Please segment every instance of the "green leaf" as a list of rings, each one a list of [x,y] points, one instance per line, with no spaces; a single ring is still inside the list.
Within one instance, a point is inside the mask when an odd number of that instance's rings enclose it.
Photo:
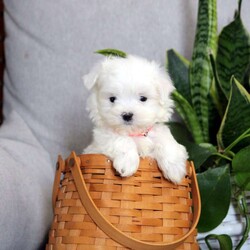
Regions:
[[[192,141],[192,138],[189,131],[188,131],[186,127],[183,123],[171,121],[172,122],[168,122],[167,125],[169,128],[171,132],[171,133],[174,137],[177,142],[183,145],[185,145],[186,142],[188,142]]]
[[[250,96],[248,92],[244,88],[234,77],[232,80],[232,86],[229,98],[228,106],[227,106],[217,137],[218,145],[221,150],[227,147],[246,131],[250,128]],[[250,138],[247,138],[238,143],[238,147],[242,147],[246,146],[250,144]]]
[[[210,90],[210,94],[208,97],[209,106],[208,111],[209,109],[209,135],[210,143],[216,144],[216,135],[218,131],[218,127],[220,126],[222,118],[223,117],[226,106],[227,100],[220,88],[220,86],[217,72],[215,64],[215,60],[212,52],[210,51],[209,55],[210,61],[211,66],[213,74],[213,79]]]
[[[209,105],[208,107],[209,115],[209,143],[215,144],[217,143],[216,136],[219,127],[221,123],[222,118],[219,113],[212,98],[211,93],[210,93],[208,97],[208,101]]]
[[[217,240],[219,242],[220,250],[232,250],[233,248],[232,240],[229,236],[225,234],[219,235],[213,234],[211,234],[205,237],[205,241],[209,248],[209,249],[213,250],[215,248],[212,248],[209,242],[209,240]]]
[[[249,146],[242,149],[237,153],[233,159],[232,163],[233,173],[235,174],[234,178],[237,185],[244,190],[246,190],[250,191],[250,146]]]
[[[229,25],[224,28],[219,36],[217,58],[216,62],[218,74],[220,81],[221,87],[226,96],[229,97],[230,89],[231,88],[230,83],[231,78],[233,75],[242,83],[248,68],[250,61],[250,39],[248,31],[245,28],[242,22],[240,15],[240,7],[233,21]]]
[[[198,227],[199,232],[206,232],[211,230],[220,224],[227,214],[230,203],[231,197],[231,190],[230,175],[228,166],[223,166],[225,167],[220,167],[212,169],[209,169],[201,174],[197,174],[198,180],[201,196],[201,214],[199,222]]]
[[[233,148],[243,140],[249,137],[250,137],[250,128],[248,129],[238,137],[226,148],[225,148],[224,152],[227,154],[228,153],[230,154],[232,148]]]
[[[249,64],[248,68],[244,77],[243,84],[243,85],[249,93],[250,91],[250,61]]]
[[[189,156],[189,160],[192,160],[194,163],[195,168],[198,169],[212,156],[217,152],[216,147],[215,148],[212,144],[206,143],[196,144],[189,142],[188,142],[184,144],[188,152]]]
[[[238,207],[241,214],[244,217],[245,221],[245,225],[244,232],[242,232],[242,236],[241,239],[235,248],[235,250],[240,250],[241,248],[245,243],[249,237],[250,229],[250,219],[248,206],[247,201],[247,196],[246,192],[242,191],[244,192],[239,193],[237,198],[238,202]]]
[[[195,112],[187,100],[179,93],[176,90],[172,92],[172,97],[175,103],[175,107],[179,115],[180,115],[184,122],[187,128],[191,134],[193,138],[196,143],[201,143],[203,140],[202,132],[200,126],[199,122],[195,113]]]
[[[221,84],[218,76],[215,59],[213,54],[210,52],[209,56],[214,78],[214,80],[212,83],[212,85],[210,91],[211,97],[215,106],[216,106],[218,112],[221,118],[223,117],[224,112],[226,108],[227,101],[226,97],[223,92],[221,88]]]
[[[113,56],[117,57],[126,58],[127,56],[128,55],[124,52],[116,49],[112,49],[108,48],[107,49],[99,50],[94,53],[96,53],[101,54],[105,56]]]
[[[189,160],[192,160],[196,169],[199,169],[204,162],[210,157],[217,153],[216,147],[215,147],[211,144],[206,143],[196,144],[192,141],[192,138],[190,138],[190,133],[184,125],[180,123],[176,122],[169,122],[168,125],[171,131],[171,133],[177,141],[179,143],[185,146],[188,152],[189,156]]]
[[[217,39],[216,35],[217,31],[217,19],[216,4],[216,0],[200,0],[199,3],[197,24],[195,40],[192,58],[190,65],[190,87],[193,105],[201,126],[205,143],[209,141],[209,101],[208,97],[213,77],[211,68],[210,64],[209,53],[210,51],[215,54],[216,49],[217,45]]]
[[[173,81],[176,88],[179,93],[186,98],[186,99],[190,104],[192,103],[191,98],[189,83],[189,61],[183,57],[174,50],[168,50],[167,53],[167,62],[166,64],[167,70],[170,76]]]

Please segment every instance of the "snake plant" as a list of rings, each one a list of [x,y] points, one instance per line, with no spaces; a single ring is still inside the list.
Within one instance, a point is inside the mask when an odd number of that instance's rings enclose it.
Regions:
[[[219,225],[227,214],[232,196],[236,199],[242,216],[245,220],[245,229],[241,240],[235,248],[239,250],[246,240],[250,230],[249,209],[246,204],[246,191],[250,191],[250,61],[250,37],[242,22],[241,15],[241,9],[242,1],[240,0],[232,22],[225,26],[218,37],[217,30],[217,21],[216,0],[199,0],[197,25],[192,58],[190,62],[174,50],[167,51],[167,69],[176,87],[173,97],[177,111],[183,123],[171,122],[172,131],[179,142],[185,145],[189,153],[190,159],[194,161],[197,170],[202,204],[202,211],[198,229],[201,232],[209,231]],[[232,239],[227,235],[210,235],[205,239],[210,249],[212,249],[209,244],[210,239],[217,239],[221,249],[232,249]]]

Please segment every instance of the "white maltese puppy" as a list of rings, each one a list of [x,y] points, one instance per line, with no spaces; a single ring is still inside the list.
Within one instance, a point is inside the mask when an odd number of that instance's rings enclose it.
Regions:
[[[159,167],[163,173],[164,177],[175,183],[179,183],[186,174],[186,162],[188,155],[185,148],[176,142],[169,129],[164,123],[168,121],[173,111],[173,102],[170,98],[170,94],[174,89],[173,85],[167,73],[154,62],[150,62],[142,58],[135,56],[129,55],[125,58],[117,57],[108,57],[96,65],[88,75],[84,76],[84,82],[87,89],[92,91],[87,103],[87,109],[94,124],[93,139],[92,143],[84,151],[84,153],[95,153],[107,155],[113,162],[113,166],[122,177],[127,177],[133,175],[138,169],[140,157],[150,157],[156,159]]]

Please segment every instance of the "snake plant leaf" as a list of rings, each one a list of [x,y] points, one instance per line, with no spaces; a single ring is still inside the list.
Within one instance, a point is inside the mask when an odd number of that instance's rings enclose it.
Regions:
[[[225,112],[219,131],[217,135],[217,139],[218,145],[220,149],[224,149],[232,143],[246,131],[250,128],[250,95],[240,83],[234,78],[232,78],[232,86],[229,97],[228,105]],[[250,144],[250,139],[246,138],[236,145],[241,148]]]
[[[211,91],[208,97],[208,101],[209,105],[208,107],[209,119],[209,143],[216,144],[216,135],[218,131],[218,129],[221,123],[221,119],[222,119],[211,96]]]
[[[124,52],[116,49],[112,49],[108,48],[107,49],[99,50],[94,53],[96,53],[101,54],[105,56],[113,56],[117,57],[126,58],[127,56],[128,55]]]
[[[203,140],[201,128],[199,123],[198,119],[194,110],[187,100],[176,90],[172,92],[172,97],[175,103],[175,107],[178,113],[183,120],[187,128],[191,134],[195,143],[201,143]]]
[[[210,50],[209,54],[210,62],[213,74],[213,78],[208,99],[209,107],[208,105],[209,121],[209,135],[210,143],[216,143],[216,135],[218,131],[218,128],[221,122],[221,120],[223,116],[227,101],[224,95],[220,89],[218,75],[217,76],[217,71],[215,65],[215,61],[213,53]]]
[[[208,246],[210,250],[215,249],[215,248],[210,245],[209,240],[217,240],[219,244],[220,248],[218,249],[223,250],[231,250],[233,249],[233,245],[231,237],[229,235],[225,234],[218,235],[214,234],[210,234],[205,237],[205,241]]]
[[[230,88],[231,88],[230,81],[233,75],[242,83],[247,72],[250,61],[250,37],[248,32],[245,28],[242,22],[240,14],[240,6],[239,9],[235,16],[235,18],[229,25],[224,28],[219,36],[218,43],[218,47],[216,63],[217,70],[220,81],[221,87],[225,95],[229,98]]]
[[[198,181],[201,197],[201,214],[200,219],[198,225],[198,232],[206,232],[211,230],[220,224],[225,217],[228,211],[231,199],[231,188],[229,168],[228,166],[224,166],[212,169],[209,169],[201,174],[197,174]]]
[[[167,60],[166,67],[168,72],[170,76],[174,83],[175,87],[180,94],[185,97],[186,100],[191,104],[192,104],[190,91],[189,82],[189,61],[174,50],[172,49],[167,51],[166,62]]]
[[[246,190],[250,191],[250,146],[249,146],[240,150],[234,157],[232,163],[232,165],[234,176],[235,181],[238,186],[244,190]]]
[[[246,73],[244,77],[243,84],[243,85],[248,91],[249,93],[250,91],[250,63],[249,61],[249,65]]]
[[[204,140],[204,142],[209,142],[209,102],[208,97],[213,77],[210,62],[209,55],[209,51],[215,54],[217,47],[217,21],[216,0],[200,0],[198,10],[198,18],[194,46],[191,63],[190,64],[190,89],[194,108],[202,128]]]
[[[221,118],[223,117],[225,109],[226,109],[227,101],[226,97],[223,92],[221,88],[221,84],[219,79],[217,70],[216,65],[216,61],[214,55],[210,52],[209,56],[214,78],[214,80],[212,83],[212,85],[210,91],[210,95],[217,110]]]

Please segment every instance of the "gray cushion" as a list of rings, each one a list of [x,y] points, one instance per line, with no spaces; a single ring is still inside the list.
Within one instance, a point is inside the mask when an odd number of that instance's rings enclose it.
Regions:
[[[0,213],[0,235],[1,249],[38,249],[46,234],[52,217],[52,213],[51,198],[54,169],[48,153],[43,148],[31,132],[29,128],[18,114],[13,111],[6,119],[0,130],[0,194],[1,198]]]

